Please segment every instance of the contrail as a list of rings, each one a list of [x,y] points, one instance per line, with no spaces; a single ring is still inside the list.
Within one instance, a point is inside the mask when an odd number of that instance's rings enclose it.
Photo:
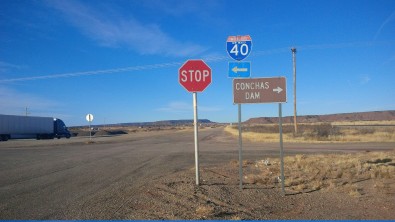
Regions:
[[[95,75],[106,74],[119,73],[119,72],[136,71],[163,68],[170,67],[178,65],[182,65],[182,62],[174,62],[170,63],[166,63],[149,65],[120,68],[102,70],[90,71],[79,72],[67,73],[57,74],[38,76],[26,77],[20,78],[6,79],[0,80],[0,83],[11,82],[21,81],[40,80],[46,79],[63,78],[71,77],[86,76]]]
[[[395,20],[395,9],[389,17],[387,17],[387,18],[381,25],[375,35],[373,39],[374,39],[374,41],[376,40],[381,33],[382,30],[386,24],[393,20]]]
[[[67,73],[44,75],[27,77],[6,79],[0,79],[0,83],[5,83],[23,81],[42,80],[49,79],[64,78],[85,76],[89,76],[107,74],[111,74],[123,72],[131,72],[136,71],[157,69],[164,68],[173,67],[182,65],[185,61],[174,61],[176,62],[163,63],[147,65],[118,68],[101,70],[87,71]],[[374,42],[351,42],[349,43],[321,44],[315,45],[296,46],[300,51],[339,48],[365,47],[372,46]],[[291,47],[284,47],[275,49],[251,52],[251,56],[265,56],[275,54],[285,53],[290,52]],[[201,57],[207,62],[218,62],[228,60],[230,56],[209,56],[205,57]],[[393,44],[395,42],[385,42]],[[375,44],[379,44],[376,41]]]

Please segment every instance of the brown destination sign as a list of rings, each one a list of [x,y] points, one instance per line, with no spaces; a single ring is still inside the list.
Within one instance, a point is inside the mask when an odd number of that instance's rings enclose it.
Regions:
[[[233,79],[233,100],[234,104],[260,103],[286,103],[286,77],[272,77],[270,78],[259,78],[237,79]]]

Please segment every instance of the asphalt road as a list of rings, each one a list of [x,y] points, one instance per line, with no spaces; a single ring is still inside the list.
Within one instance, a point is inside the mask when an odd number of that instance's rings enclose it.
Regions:
[[[117,137],[111,137],[93,138],[94,144],[88,144],[89,138],[76,138],[56,140],[19,140],[0,142],[0,219],[127,219],[120,213],[125,205],[133,201],[133,195],[150,184],[151,180],[182,170],[194,168],[194,150],[193,131],[161,131],[130,134]],[[223,128],[207,129],[199,130],[200,150],[200,166],[216,165],[238,159],[238,141],[224,132]],[[316,144],[290,144],[284,143],[284,148],[287,155],[298,153],[324,153],[387,150],[395,149],[395,143]],[[262,159],[268,156],[278,155],[280,146],[276,143],[258,143],[244,142],[244,159]]]

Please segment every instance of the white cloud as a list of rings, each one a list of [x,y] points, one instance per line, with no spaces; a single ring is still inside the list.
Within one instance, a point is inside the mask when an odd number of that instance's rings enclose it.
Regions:
[[[360,79],[359,83],[362,85],[364,85],[370,82],[371,78],[370,79],[369,75],[364,75],[360,77]]]
[[[2,61],[0,61],[0,73],[4,73],[11,69],[21,69],[24,67],[22,66],[13,64]]]
[[[168,35],[167,33],[163,32],[158,24],[145,24],[131,17],[125,18],[118,15],[114,10],[108,9],[108,11],[100,11],[76,1],[46,1],[49,5],[63,13],[67,20],[82,31],[87,36],[95,40],[100,44],[107,47],[121,47],[126,46],[136,51],[141,54],[157,54],[173,56],[190,56],[199,54],[207,50],[206,48],[200,45],[192,43],[179,41]]]
[[[391,61],[395,61],[395,55],[393,56],[388,60]]]
[[[207,112],[217,112],[222,110],[221,108],[217,107],[212,107],[202,106],[198,106],[198,111]]]
[[[52,110],[56,110],[60,105],[56,102],[33,95],[16,91],[5,87],[0,86],[0,96],[1,100],[0,107],[0,113],[2,114],[21,115],[25,113],[26,106],[28,108],[28,112],[33,115],[39,116],[40,115],[44,115],[48,114]]]
[[[164,107],[158,108],[157,111],[162,111],[166,112],[179,113],[190,112],[192,110],[192,106],[193,105],[182,102],[171,102]]]
[[[188,113],[193,112],[193,108],[192,101],[189,105],[189,103],[174,101],[175,102],[171,102],[164,107],[162,107],[155,110],[157,111],[174,113]],[[222,109],[217,107],[213,107],[201,106],[198,105],[198,113],[199,111],[204,112],[214,112],[221,111]]]
[[[140,2],[143,6],[149,9],[166,14],[166,16],[180,17],[185,16],[189,16],[193,15],[193,17],[202,20],[211,21],[217,19],[215,16],[217,11],[224,8],[223,6],[226,2],[218,0],[201,0],[197,1],[191,0],[165,0],[167,1],[159,0],[145,0]]]

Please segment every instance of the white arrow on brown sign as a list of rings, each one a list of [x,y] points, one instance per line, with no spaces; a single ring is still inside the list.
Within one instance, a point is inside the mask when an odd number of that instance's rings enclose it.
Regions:
[[[286,103],[286,77],[271,77],[269,78],[260,78],[238,79],[233,79],[233,98],[234,104],[262,103]]]

